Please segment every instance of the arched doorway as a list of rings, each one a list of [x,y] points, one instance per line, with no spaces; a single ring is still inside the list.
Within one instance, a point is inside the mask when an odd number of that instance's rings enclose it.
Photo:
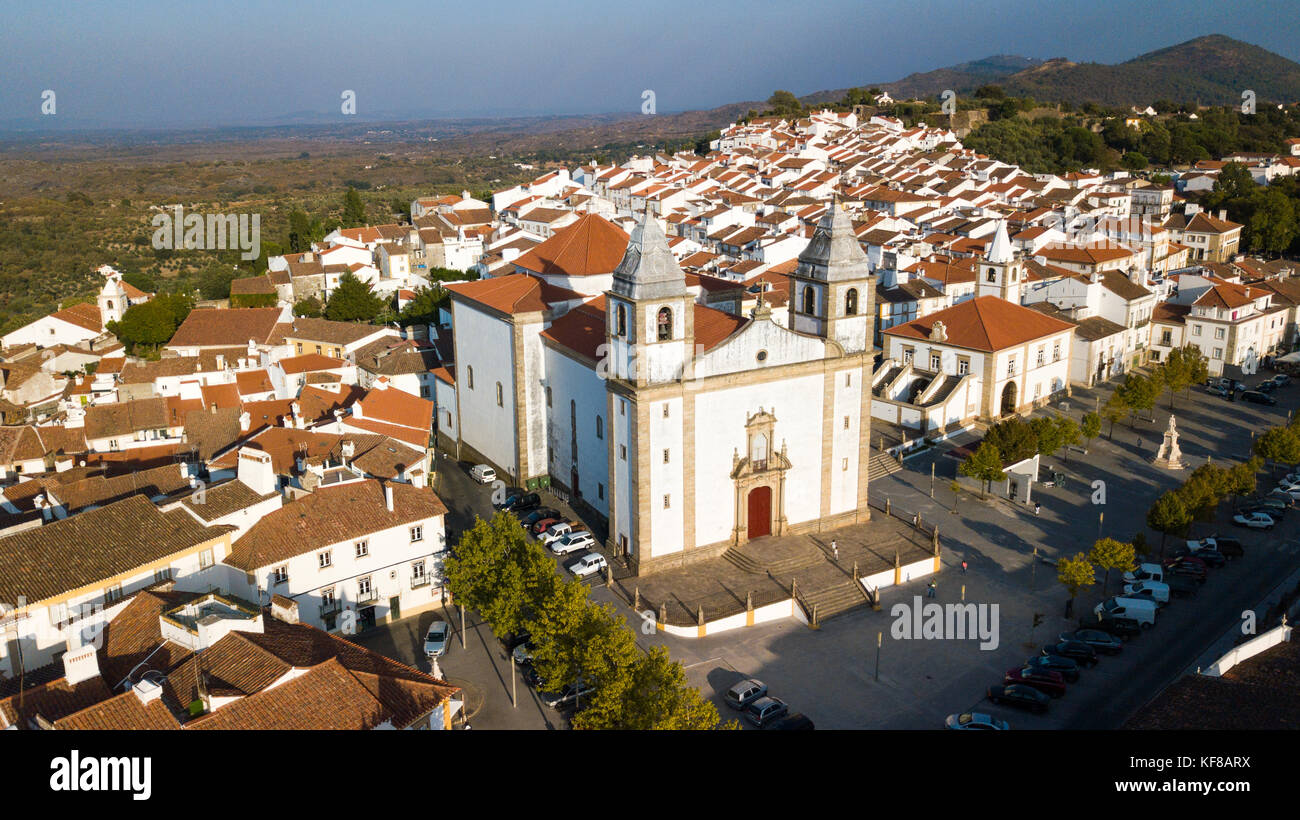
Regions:
[[[747,534],[749,539],[771,535],[771,511],[772,491],[770,486],[759,486],[750,491],[748,495],[748,519]]]
[[[1011,415],[1016,412],[1017,402],[1017,387],[1015,381],[1011,381],[1006,384],[1002,393],[1001,410],[1001,415]]]

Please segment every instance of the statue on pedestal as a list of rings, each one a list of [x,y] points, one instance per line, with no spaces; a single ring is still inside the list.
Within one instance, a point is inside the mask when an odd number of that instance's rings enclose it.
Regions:
[[[1168,469],[1182,469],[1186,467],[1178,443],[1175,418],[1171,415],[1168,427],[1164,434],[1163,440],[1153,462],[1157,466]]]

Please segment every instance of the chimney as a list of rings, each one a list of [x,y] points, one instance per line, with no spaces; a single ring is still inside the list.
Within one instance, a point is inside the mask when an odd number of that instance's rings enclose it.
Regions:
[[[98,677],[100,673],[97,660],[96,650],[93,644],[86,644],[65,653],[62,659],[64,668],[66,683],[70,686]]]
[[[217,354],[215,358],[216,360],[216,368],[218,371],[225,370],[226,368],[225,358],[224,354]]]
[[[385,504],[387,511],[390,513],[394,512],[393,488],[388,484],[384,485]]]
[[[246,411],[240,413],[239,421],[241,432],[248,432],[251,425],[251,415]]]
[[[1220,209],[1218,215],[1218,219],[1225,222],[1227,218],[1226,213],[1226,209]]]
[[[300,404],[296,401],[291,404],[291,410],[293,418],[293,426],[299,429],[305,428],[305,421],[302,417]]]
[[[342,441],[341,450],[342,455],[345,462],[351,460],[355,451],[355,446],[354,442],[350,440]]]
[[[41,493],[36,496],[33,503],[36,509],[41,511],[43,522],[50,522],[53,518],[53,513],[52,506],[45,494]]]
[[[278,490],[278,481],[273,468],[272,458],[269,453],[249,447],[241,447],[237,454],[237,479],[260,495],[270,495]]]
[[[147,705],[156,700],[161,698],[163,692],[162,688],[159,684],[149,680],[142,680],[133,686],[132,690],[142,704]]]

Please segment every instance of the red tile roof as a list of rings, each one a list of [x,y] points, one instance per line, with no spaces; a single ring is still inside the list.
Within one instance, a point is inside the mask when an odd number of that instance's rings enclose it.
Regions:
[[[1057,333],[1073,330],[1074,325],[993,296],[983,296],[960,303],[952,307],[900,325],[885,329],[884,334],[928,341],[935,322],[943,322],[947,333],[946,345],[990,352],[1002,350]]]
[[[580,300],[586,297],[576,292],[552,285],[532,275],[518,273],[444,286],[452,294],[511,315],[548,310],[553,302]]]
[[[572,224],[555,231],[554,235],[514,261],[514,265],[539,274],[557,274],[569,276],[582,276],[612,273],[622,259],[629,240],[628,234],[599,215],[587,213]]]

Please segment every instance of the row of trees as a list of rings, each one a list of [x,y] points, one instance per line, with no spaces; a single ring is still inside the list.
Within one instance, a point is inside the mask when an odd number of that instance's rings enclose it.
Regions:
[[[528,539],[519,523],[509,514],[497,513],[490,523],[478,518],[473,528],[463,534],[445,569],[448,586],[458,602],[478,612],[498,636],[528,630],[535,647],[533,663],[545,690],[557,691],[582,679],[595,690],[572,722],[576,729],[720,729],[720,718],[715,707],[687,684],[684,669],[660,646],[642,653],[625,621],[611,606],[590,601],[586,584],[557,576],[553,561],[535,541]]]
[[[1140,412],[1150,412],[1163,391],[1168,392],[1170,410],[1175,409],[1174,400],[1176,394],[1208,379],[1208,361],[1195,345],[1189,344],[1183,347],[1171,350],[1165,361],[1153,368],[1149,375],[1131,371],[1108,399],[1102,410],[1102,416],[1111,423],[1107,438],[1112,440],[1115,423],[1128,416],[1132,430],[1134,420]]]
[[[400,312],[395,310],[393,302],[374,292],[372,285],[362,281],[349,271],[341,276],[338,284],[325,302],[314,296],[305,298],[294,305],[294,315],[313,318],[325,318],[336,321],[382,324],[398,323],[404,326],[415,324],[435,324],[438,319],[438,311],[449,303],[449,294],[441,288],[420,287],[415,292],[415,298],[409,301]]]
[[[1064,447],[1067,462],[1069,448],[1085,438],[1089,443],[1100,433],[1101,419],[1095,412],[1084,415],[1082,425],[1064,414],[1036,417],[1028,421],[1016,417],[997,423],[990,428],[979,446],[957,469],[960,474],[981,481],[981,496],[986,492],[991,482],[1005,480],[1004,465],[1013,464],[1036,455],[1050,455]]]
[[[1196,520],[1212,520],[1216,509],[1226,499],[1250,494],[1256,491],[1258,473],[1262,465],[1262,458],[1256,457],[1227,468],[1209,461],[1195,469],[1181,485],[1160,495],[1148,511],[1146,521],[1151,529],[1162,534],[1160,554],[1163,559],[1166,540],[1170,534],[1185,536],[1191,523]]]
[[[1111,571],[1126,572],[1134,570],[1137,548],[1133,542],[1123,542],[1107,537],[1096,541],[1088,553],[1078,553],[1071,558],[1063,558],[1058,563],[1058,581],[1070,592],[1066,610],[1066,617],[1071,617],[1074,602],[1082,588],[1095,585],[1097,568],[1105,572],[1103,583],[1103,595],[1107,594]]]

